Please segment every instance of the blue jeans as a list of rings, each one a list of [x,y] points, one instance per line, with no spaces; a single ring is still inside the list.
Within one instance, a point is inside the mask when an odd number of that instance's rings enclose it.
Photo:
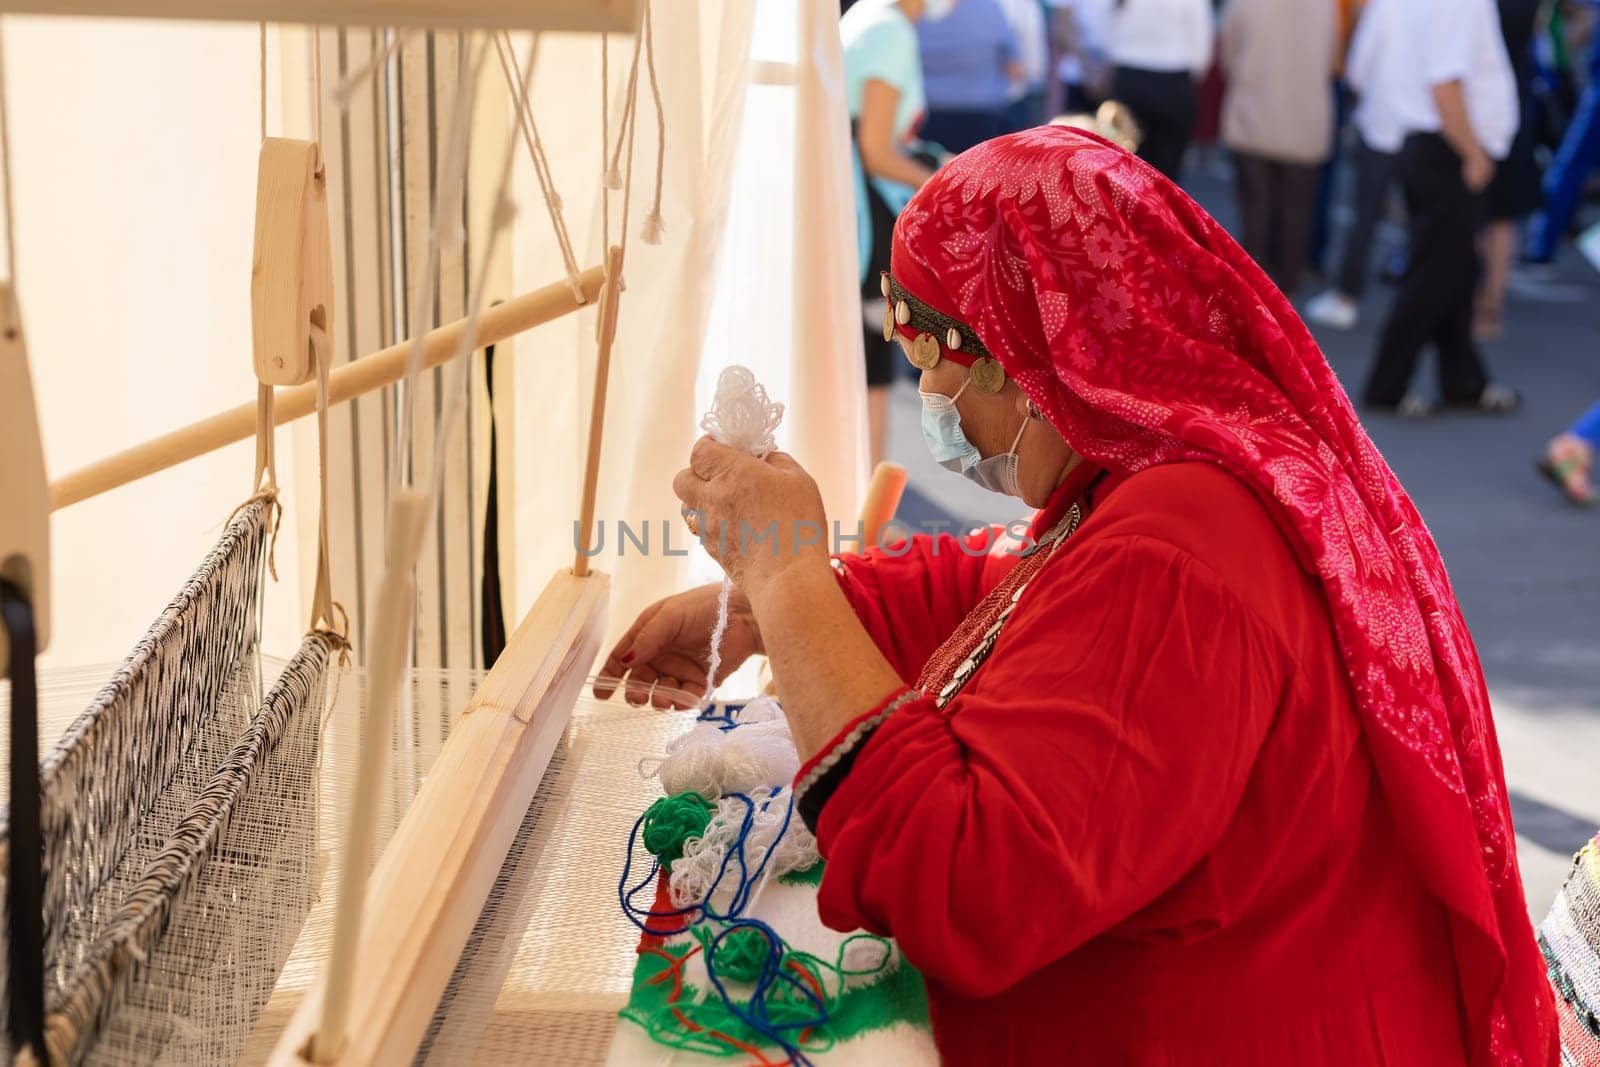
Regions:
[[[1587,176],[1600,162],[1600,35],[1597,36],[1589,55],[1591,80],[1581,97],[1574,115],[1563,137],[1560,147],[1545,176],[1543,187],[1545,203],[1543,211],[1534,216],[1529,226],[1524,257],[1535,262],[1551,262],[1576,210]]]
[[[1579,417],[1570,428],[1568,432],[1577,437],[1581,438],[1592,446],[1600,446],[1600,402],[1597,402]]]

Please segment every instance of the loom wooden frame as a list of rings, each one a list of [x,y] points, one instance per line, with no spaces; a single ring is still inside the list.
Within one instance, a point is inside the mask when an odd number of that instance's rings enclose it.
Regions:
[[[329,25],[369,25],[480,29],[633,32],[639,24],[640,0],[391,0],[20,0],[6,5],[7,13],[294,23]]]
[[[603,635],[610,578],[596,571],[584,578],[558,570],[518,628],[448,738],[438,760],[378,862],[366,900],[347,1040],[331,1062],[344,1066],[409,1062],[426,1033],[434,1012],[562,734]],[[318,1022],[326,978],[324,974],[301,1001],[268,1062],[276,1067],[302,1067],[309,1062],[308,1047]]]
[[[51,509],[60,509],[124,485],[255,434],[256,404],[249,402],[178,429],[67,474],[50,485]],[[578,276],[586,304],[576,302],[565,279],[483,310],[475,340],[481,349],[585,306],[597,299],[604,280],[604,268],[596,265]],[[329,383],[330,406],[404,379],[412,343],[409,339],[333,369]],[[465,318],[430,331],[424,338],[424,369],[434,367],[455,357],[466,322]],[[312,413],[316,405],[315,382],[278,391],[274,423],[280,425]]]

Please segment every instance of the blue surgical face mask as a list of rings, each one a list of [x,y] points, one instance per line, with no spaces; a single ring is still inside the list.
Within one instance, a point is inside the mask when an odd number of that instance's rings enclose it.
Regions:
[[[921,428],[926,443],[935,460],[947,470],[960,473],[971,481],[993,492],[1018,497],[1022,496],[1018,480],[1018,458],[1017,448],[1028,421],[1025,417],[1008,452],[985,458],[967,438],[961,428],[956,401],[971,382],[969,377],[954,396],[918,391],[922,404]]]

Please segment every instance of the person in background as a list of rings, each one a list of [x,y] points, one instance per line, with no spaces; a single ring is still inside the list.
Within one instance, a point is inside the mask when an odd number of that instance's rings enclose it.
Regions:
[[[1053,50],[1058,57],[1056,71],[1059,87],[1059,97],[1051,100],[1047,108],[1050,112],[1091,113],[1109,96],[1112,70],[1109,54],[1109,32],[1114,0],[1048,0],[1051,7],[1050,31]]]
[[[1537,465],[1539,471],[1573,503],[1582,506],[1592,506],[1596,501],[1596,493],[1591,477],[1597,447],[1600,447],[1600,402],[1597,402],[1581,415],[1567,431],[1551,439]]]
[[[1138,154],[1175,182],[1179,180],[1184,154],[1194,131],[1197,114],[1196,82],[1210,66],[1214,33],[1214,18],[1210,0],[1116,0],[1110,24],[1110,55],[1115,67],[1112,80],[1112,96],[1130,109],[1144,134]]]
[[[1356,94],[1356,104],[1351,120],[1357,134],[1352,201],[1353,219],[1345,234],[1334,286],[1307,302],[1305,317],[1316,324],[1342,330],[1354,329],[1359,320],[1358,304],[1367,284],[1373,240],[1399,176],[1399,152],[1405,137],[1397,101],[1407,80],[1412,77],[1413,56],[1406,40],[1405,0],[1368,0],[1356,25],[1344,71],[1345,84]]]
[[[1505,159],[1518,125],[1516,86],[1493,0],[1404,0],[1410,77],[1396,98],[1406,134],[1399,165],[1409,214],[1409,264],[1381,334],[1377,353],[1362,394],[1368,410],[1425,416],[1434,405],[1406,395],[1424,346],[1432,342],[1437,348],[1442,401],[1448,407],[1494,413],[1513,411],[1521,401],[1514,391],[1491,382],[1472,336],[1473,303],[1479,267],[1475,240],[1484,209],[1484,194],[1499,160]]]
[[[945,16],[920,20],[917,29],[929,113],[921,135],[956,154],[1004,132],[1013,84],[1024,79],[1017,36],[998,0],[957,0]]]
[[[1229,0],[1223,10],[1219,36],[1219,55],[1226,81],[1221,122],[1222,139],[1233,155],[1238,198],[1243,222],[1241,244],[1290,299],[1294,298],[1304,266],[1320,165],[1329,155],[1333,121],[1333,99],[1329,76],[1336,48],[1335,10],[1327,0]]]
[[[1356,22],[1366,0],[1334,0],[1337,17],[1337,43],[1332,74],[1332,89],[1335,103],[1334,122],[1330,154],[1320,169],[1307,254],[1307,266],[1314,275],[1321,277],[1327,263],[1332,228],[1331,217],[1336,175],[1340,172],[1345,143],[1345,131],[1353,104],[1352,93],[1345,80],[1344,68]]]
[[[1540,208],[1542,201],[1539,168],[1535,157],[1534,78],[1533,36],[1543,0],[1497,0],[1502,33],[1516,79],[1520,123],[1506,159],[1497,169],[1487,191],[1486,206],[1489,220],[1479,237],[1484,269],[1475,304],[1474,335],[1479,340],[1497,340],[1503,333],[1503,316],[1508,280],[1518,242],[1519,222]]]
[[[999,0],[1017,40],[1019,51],[1020,78],[1012,83],[1009,106],[1005,118],[1005,132],[1013,132],[1042,124],[1045,120],[1045,102],[1050,70],[1050,47],[1044,7],[1041,0]]]
[[[1544,209],[1533,218],[1528,230],[1524,259],[1535,264],[1550,264],[1576,212],[1588,176],[1600,163],[1600,29],[1592,35],[1588,52],[1589,81],[1555,156],[1543,178]],[[1586,0],[1599,10],[1600,0]]]
[[[885,305],[876,280],[887,265],[894,221],[900,209],[933,172],[927,161],[914,157],[906,147],[926,104],[915,24],[928,10],[948,9],[950,0],[856,0],[840,21],[848,109],[853,129],[858,244],[863,298],[870,455],[873,465],[883,458],[886,440],[888,392],[899,362],[898,349],[884,340],[881,322]]]

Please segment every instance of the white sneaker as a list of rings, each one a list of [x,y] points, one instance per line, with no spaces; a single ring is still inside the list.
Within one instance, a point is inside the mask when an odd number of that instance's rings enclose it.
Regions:
[[[1357,325],[1359,318],[1358,307],[1353,300],[1336,290],[1329,289],[1312,298],[1305,307],[1305,318],[1316,324],[1343,331],[1351,330]]]

